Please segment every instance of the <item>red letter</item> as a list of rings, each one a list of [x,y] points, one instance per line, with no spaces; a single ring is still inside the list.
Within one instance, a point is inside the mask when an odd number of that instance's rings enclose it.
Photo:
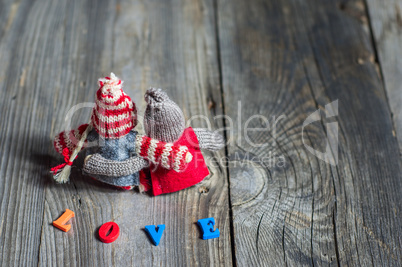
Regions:
[[[100,227],[99,232],[99,237],[102,242],[107,243],[111,243],[115,241],[118,238],[119,234],[119,226],[114,222],[107,222]],[[108,236],[107,234],[110,230],[110,234]]]

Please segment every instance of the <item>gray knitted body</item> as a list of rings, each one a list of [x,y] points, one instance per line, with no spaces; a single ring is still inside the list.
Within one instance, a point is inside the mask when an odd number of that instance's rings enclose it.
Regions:
[[[86,156],[96,154],[107,160],[112,160],[115,162],[121,162],[132,157],[138,159],[135,152],[135,140],[137,132],[133,130],[124,136],[116,139],[102,139],[94,129],[88,135],[87,139],[90,144],[86,151]],[[139,176],[138,171],[123,174],[119,173],[115,173],[114,175],[109,175],[103,168],[91,168],[91,165],[84,164],[83,173],[103,182],[116,186],[126,186],[139,185]]]

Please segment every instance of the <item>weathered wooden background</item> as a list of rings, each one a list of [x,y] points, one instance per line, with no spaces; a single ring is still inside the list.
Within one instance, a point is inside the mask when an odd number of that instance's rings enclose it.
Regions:
[[[160,1],[1,0],[0,7],[0,261],[1,266],[50,265],[92,266],[176,266],[302,266],[306,265],[333,266],[402,266],[402,259],[402,58],[402,0],[251,0],[184,0]],[[64,128],[66,114],[73,105],[93,101],[97,79],[112,71],[125,81],[125,90],[134,100],[142,113],[145,107],[142,95],[149,86],[164,88],[183,109],[187,119],[200,115],[207,116],[213,129],[227,127],[226,136],[230,143],[226,149],[216,153],[205,152],[212,175],[197,186],[172,194],[154,197],[132,191],[123,192],[93,181],[75,171],[68,185],[56,185],[48,174],[50,167],[63,161],[53,150],[51,138]],[[337,123],[339,162],[335,165],[327,164],[309,152],[306,146],[325,151],[328,123]],[[102,244],[95,235],[99,226],[108,221],[116,221],[122,230],[119,239],[111,244]],[[222,235],[217,239],[202,241],[196,220],[213,216]],[[165,223],[167,228],[158,247],[151,245],[143,230],[144,225]],[[64,233],[50,225],[67,207],[76,213],[70,232]],[[318,108],[322,119],[305,127],[302,143],[302,126],[306,118]],[[333,118],[324,116],[325,106],[338,99],[338,115]],[[80,110],[74,117],[75,126],[88,120],[89,108]],[[230,158],[230,165],[215,164],[214,158]],[[209,126],[204,119],[194,119],[191,126]],[[267,129],[244,132],[245,127]]]

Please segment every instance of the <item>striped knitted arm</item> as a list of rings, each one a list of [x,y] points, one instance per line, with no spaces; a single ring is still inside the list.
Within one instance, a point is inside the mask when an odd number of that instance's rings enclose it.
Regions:
[[[57,152],[62,155],[63,155],[63,149],[67,148],[69,151],[69,156],[70,156],[73,150],[74,150],[78,143],[82,135],[82,134],[88,126],[88,124],[83,124],[78,127],[78,129],[74,130],[66,131],[59,133],[54,139],[54,147]],[[87,143],[87,141],[86,140],[82,148],[82,149],[86,147]]]
[[[192,161],[192,156],[189,152],[186,146],[175,145],[171,143],[167,143],[163,142],[141,135],[137,135],[136,140],[136,149],[138,154],[142,157],[148,160],[155,165],[160,165],[166,169],[172,169],[178,172],[183,171],[187,167],[188,163]]]

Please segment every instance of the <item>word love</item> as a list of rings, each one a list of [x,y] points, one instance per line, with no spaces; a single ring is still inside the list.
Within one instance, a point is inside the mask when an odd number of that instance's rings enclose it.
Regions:
[[[107,222],[100,227],[98,232],[100,240],[104,243],[111,243],[115,241],[119,236],[120,230],[118,224],[114,222]],[[211,217],[212,218],[207,218],[198,220],[197,223],[200,228],[202,232],[202,239],[205,240],[209,239],[218,238],[220,235],[219,229],[214,229],[215,219]],[[166,228],[164,224],[154,226],[156,225],[149,225],[145,226],[145,231],[155,246],[158,246],[162,237],[163,233]],[[71,226],[66,224],[68,220],[74,217],[74,212],[68,209],[66,209],[62,216],[57,219],[58,220],[53,221],[53,225],[61,230],[66,232],[70,230]]]

